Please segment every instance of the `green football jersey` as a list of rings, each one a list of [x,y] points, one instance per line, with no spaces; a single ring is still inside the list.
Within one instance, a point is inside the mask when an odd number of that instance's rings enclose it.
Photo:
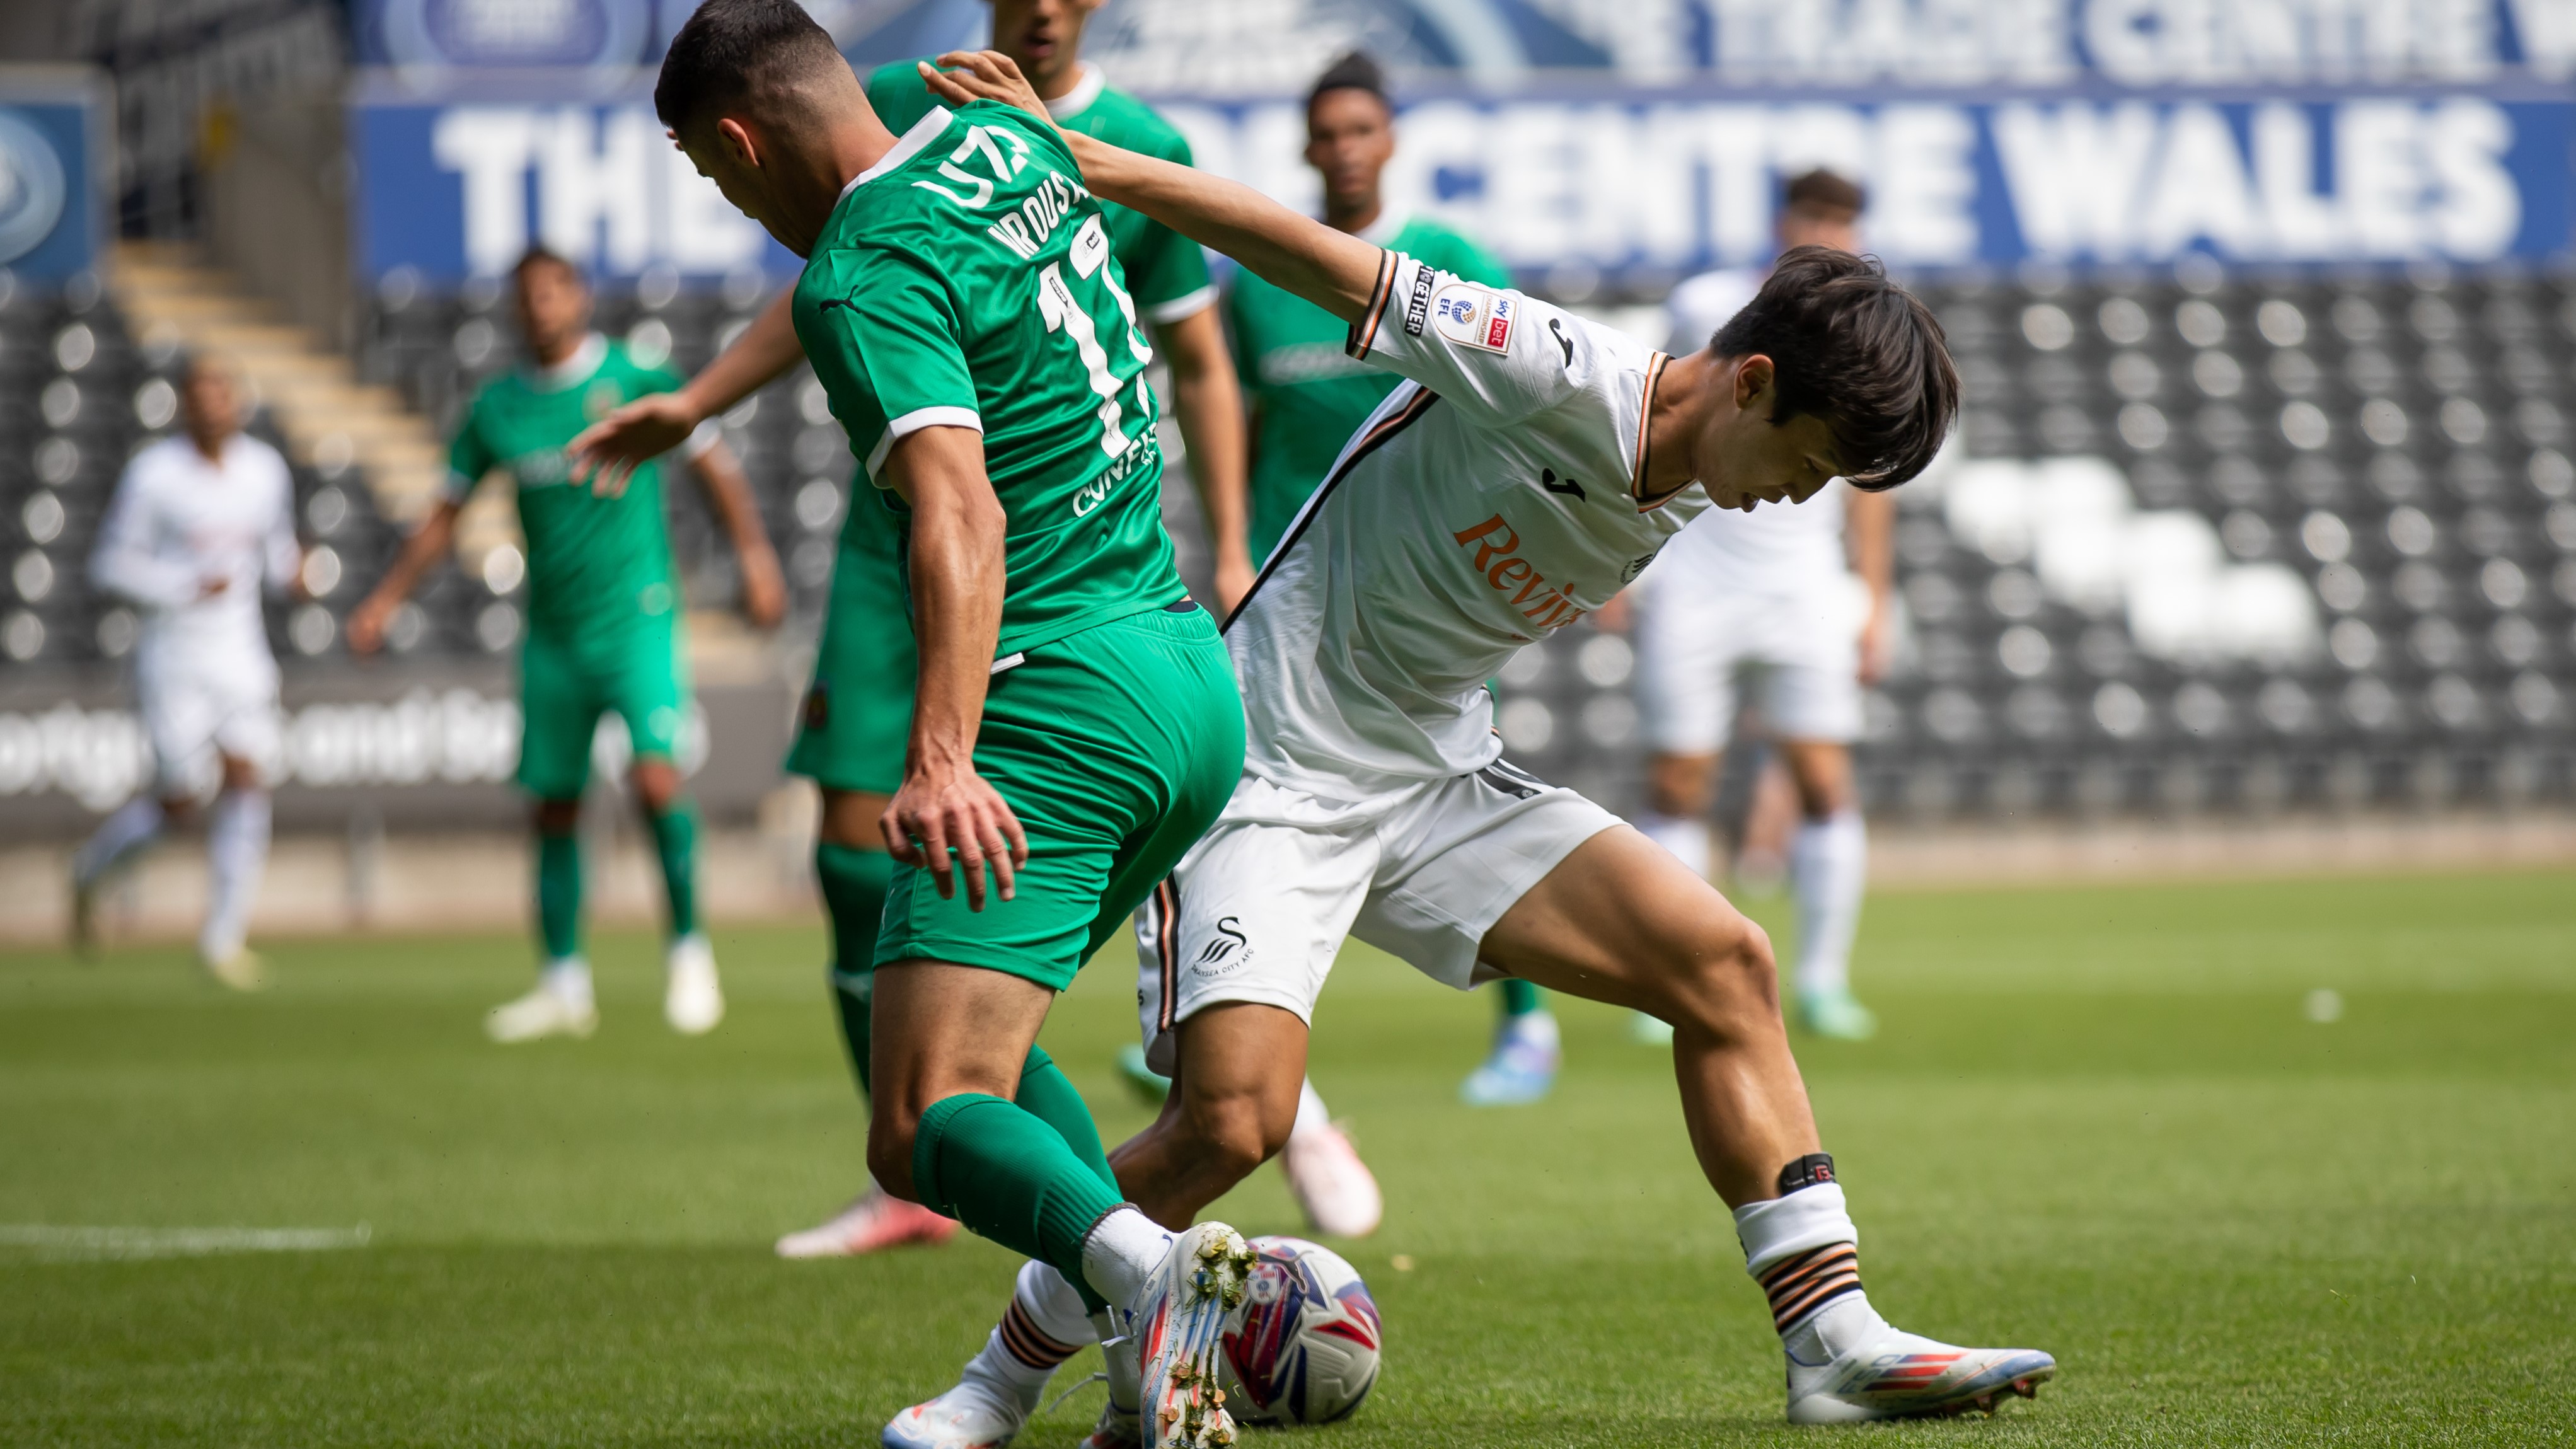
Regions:
[[[1013,108],[981,100],[954,112],[934,107],[844,193],[823,228],[794,292],[793,319],[801,344],[871,480],[884,488],[883,463],[897,440],[926,426],[963,426],[982,432],[986,470],[1005,513],[1006,584],[997,656],[1006,657],[1107,621],[1185,598],[1161,520],[1156,401],[1143,376],[1150,354],[1109,242],[1100,206],[1076,180],[1080,171],[1054,130]]]
[[[1159,324],[1192,315],[1217,301],[1203,250],[1162,224],[1119,204],[1100,201],[1112,249],[1124,272],[1126,285],[1143,319]],[[1049,105],[1057,124],[1134,152],[1185,165],[1193,164],[1191,149],[1181,133],[1141,101],[1106,86],[1101,71],[1088,66],[1077,89]],[[911,60],[881,67],[870,75],[866,88],[869,100],[889,129],[901,136],[936,104]]]
[[[526,548],[529,626],[556,639],[582,636],[669,614],[677,604],[659,468],[649,462],[637,469],[623,494],[605,498],[570,480],[565,447],[577,434],[618,406],[643,395],[677,389],[683,380],[669,369],[641,366],[619,345],[594,333],[567,362],[549,370],[521,367],[489,382],[473,398],[451,444],[448,496],[460,504],[486,474],[499,467],[511,477]]]
[[[1251,555],[1257,564],[1267,557],[1355,431],[1401,380],[1396,374],[1352,360],[1345,350],[1349,327],[1318,306],[1237,267],[1225,302],[1241,375],[1253,412],[1253,454],[1249,485]],[[1429,267],[1492,286],[1510,286],[1508,270],[1488,253],[1439,222],[1415,218],[1362,233],[1366,240],[1413,257]]]

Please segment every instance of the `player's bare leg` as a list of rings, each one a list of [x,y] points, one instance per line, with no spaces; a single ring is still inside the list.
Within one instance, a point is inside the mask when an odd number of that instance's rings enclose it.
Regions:
[[[1750,1272],[1768,1295],[1789,1361],[1789,1416],[1793,1422],[1823,1423],[1990,1409],[2004,1393],[2030,1394],[2056,1370],[2050,1356],[2032,1350],[1958,1348],[1895,1330],[1871,1307],[1858,1275],[1856,1238],[1780,1021],[1774,962],[1765,933],[1664,851],[1633,830],[1619,826],[1594,835],[1508,910],[1483,940],[1484,960],[1555,990],[1651,1012],[1675,1026],[1674,1061],[1687,1128],[1704,1173],[1731,1208]]]
[[[1286,1145],[1297,1118],[1308,1053],[1308,1027],[1293,1012],[1258,1003],[1224,1003],[1196,1012],[1178,1025],[1176,1083],[1155,1123],[1109,1153],[1123,1191],[1151,1217],[1169,1227],[1181,1227]]]

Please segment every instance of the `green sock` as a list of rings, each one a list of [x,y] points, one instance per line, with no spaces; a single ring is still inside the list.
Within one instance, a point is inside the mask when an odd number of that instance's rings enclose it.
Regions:
[[[1042,1048],[1031,1045],[1018,1088],[1017,1106],[1052,1127],[1070,1150],[1107,1186],[1112,1203],[1125,1200],[1113,1169],[1106,1156],[1095,1123],[1078,1091]],[[1078,1271],[1067,1271],[1066,1278],[1075,1287],[1087,1310],[1095,1313],[1106,1306]],[[1077,1237],[1073,1250],[1077,1269],[1080,1243]]]
[[[698,818],[692,801],[678,800],[668,811],[649,817],[658,853],[670,911],[670,935],[675,938],[695,933],[698,927],[695,905],[695,874],[694,851]]]
[[[1508,1017],[1516,1017],[1542,1010],[1542,990],[1531,983],[1514,977],[1505,977],[1500,981],[1503,1014]]]
[[[870,1011],[873,981],[873,953],[893,864],[887,853],[820,842],[816,848],[815,865],[831,931],[833,954],[829,972],[846,1046],[863,1096],[869,1091]]]
[[[580,930],[582,876],[579,838],[574,834],[554,835],[540,832],[537,836],[537,877],[536,888],[540,933],[547,958],[553,960],[579,955],[581,947]]]
[[[920,1119],[913,1155],[914,1187],[923,1203],[1012,1251],[1049,1263],[1074,1285],[1086,1285],[1081,1263],[1083,1239],[1099,1220],[1122,1203],[1120,1191],[1085,1162],[1054,1124],[1017,1104],[985,1093],[960,1093],[933,1103]],[[1084,1286],[1086,1307],[1097,1297]]]

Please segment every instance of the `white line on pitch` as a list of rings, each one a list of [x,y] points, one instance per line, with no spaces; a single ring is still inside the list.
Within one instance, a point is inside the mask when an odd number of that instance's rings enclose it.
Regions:
[[[110,1259],[142,1259],[235,1253],[335,1251],[363,1247],[371,1237],[371,1226],[362,1222],[353,1228],[167,1228],[18,1224],[0,1224],[0,1248],[28,1248],[47,1258]]]

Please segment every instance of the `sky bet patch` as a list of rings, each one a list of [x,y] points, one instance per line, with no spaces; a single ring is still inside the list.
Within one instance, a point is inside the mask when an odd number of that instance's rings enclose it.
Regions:
[[[1453,343],[1498,353],[1507,353],[1517,311],[1517,297],[1499,295],[1482,287],[1455,281],[1439,289],[1432,304],[1433,323],[1442,336]]]

